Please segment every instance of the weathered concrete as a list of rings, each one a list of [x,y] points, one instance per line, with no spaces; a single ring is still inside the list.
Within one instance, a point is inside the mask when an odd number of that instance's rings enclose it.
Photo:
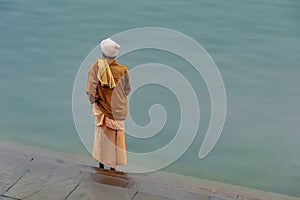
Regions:
[[[295,200],[299,198],[266,192],[257,190],[199,179],[163,172],[159,172],[143,174],[128,174],[106,170],[84,164],[85,162],[59,154],[52,153],[38,152],[32,149],[13,147],[9,145],[0,144],[0,200],[22,199],[31,200],[73,200],[88,199],[92,200],[96,199],[153,200],[189,199],[206,200],[223,200],[234,199],[257,200],[262,199],[271,200]]]
[[[132,199],[135,200],[154,200],[152,199],[159,200],[173,200],[169,198],[156,195],[142,192],[138,192],[134,198]]]
[[[93,200],[94,199],[114,199],[127,200],[131,200],[134,196],[136,192],[128,188],[118,187],[92,182],[87,182],[85,181],[80,183],[78,187],[67,197],[67,200],[72,200],[89,199]]]
[[[11,198],[0,196],[0,200],[14,200]]]

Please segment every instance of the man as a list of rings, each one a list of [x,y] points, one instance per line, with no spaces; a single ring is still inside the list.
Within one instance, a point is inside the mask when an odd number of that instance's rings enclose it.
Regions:
[[[92,66],[88,74],[88,80],[86,90],[89,100],[92,105],[92,110],[95,117],[95,129],[93,151],[93,158],[99,162],[99,167],[104,169],[104,165],[109,166],[111,170],[115,170],[116,165],[125,165],[127,162],[124,129],[124,120],[127,118],[128,106],[127,96],[130,91],[130,82],[127,67],[118,63],[115,58],[118,54],[120,46],[116,42],[109,38],[107,38],[100,43],[100,47],[103,57],[102,59],[98,58],[96,62]]]

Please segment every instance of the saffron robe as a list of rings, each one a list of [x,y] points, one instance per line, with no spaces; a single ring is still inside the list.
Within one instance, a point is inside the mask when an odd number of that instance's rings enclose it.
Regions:
[[[91,68],[88,75],[88,80],[86,88],[86,92],[90,101],[95,118],[95,127],[93,151],[93,158],[99,162],[114,168],[118,165],[123,165],[127,163],[126,154],[126,150],[124,128],[124,120],[126,119],[128,108],[127,96],[130,91],[130,83],[128,73],[126,66],[120,65],[115,61],[109,65],[117,87],[113,88],[105,86],[101,86],[97,77],[98,71],[99,69],[98,62],[94,63]]]

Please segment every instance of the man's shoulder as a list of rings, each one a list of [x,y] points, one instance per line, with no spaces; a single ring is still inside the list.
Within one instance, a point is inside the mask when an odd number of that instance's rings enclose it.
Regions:
[[[97,61],[95,62],[91,65],[90,70],[97,68],[98,68],[98,62]]]
[[[95,64],[94,62],[90,68],[89,72],[94,72],[98,71],[98,62],[95,62]]]
[[[118,68],[118,70],[124,73],[127,73],[128,70],[126,66],[122,64],[118,63],[116,63],[112,66]]]

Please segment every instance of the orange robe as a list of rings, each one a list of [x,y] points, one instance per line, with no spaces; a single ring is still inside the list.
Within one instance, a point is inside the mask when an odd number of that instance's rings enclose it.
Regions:
[[[115,81],[116,87],[112,89],[108,87],[101,86],[97,78],[98,68],[97,62],[92,66],[89,72],[86,92],[91,103],[94,116],[95,116],[95,127],[93,151],[93,158],[101,163],[114,168],[118,165],[124,165],[127,163],[124,127],[124,121],[127,115],[128,109],[127,95],[130,93],[130,84],[127,67],[120,64],[115,61],[109,66]]]

